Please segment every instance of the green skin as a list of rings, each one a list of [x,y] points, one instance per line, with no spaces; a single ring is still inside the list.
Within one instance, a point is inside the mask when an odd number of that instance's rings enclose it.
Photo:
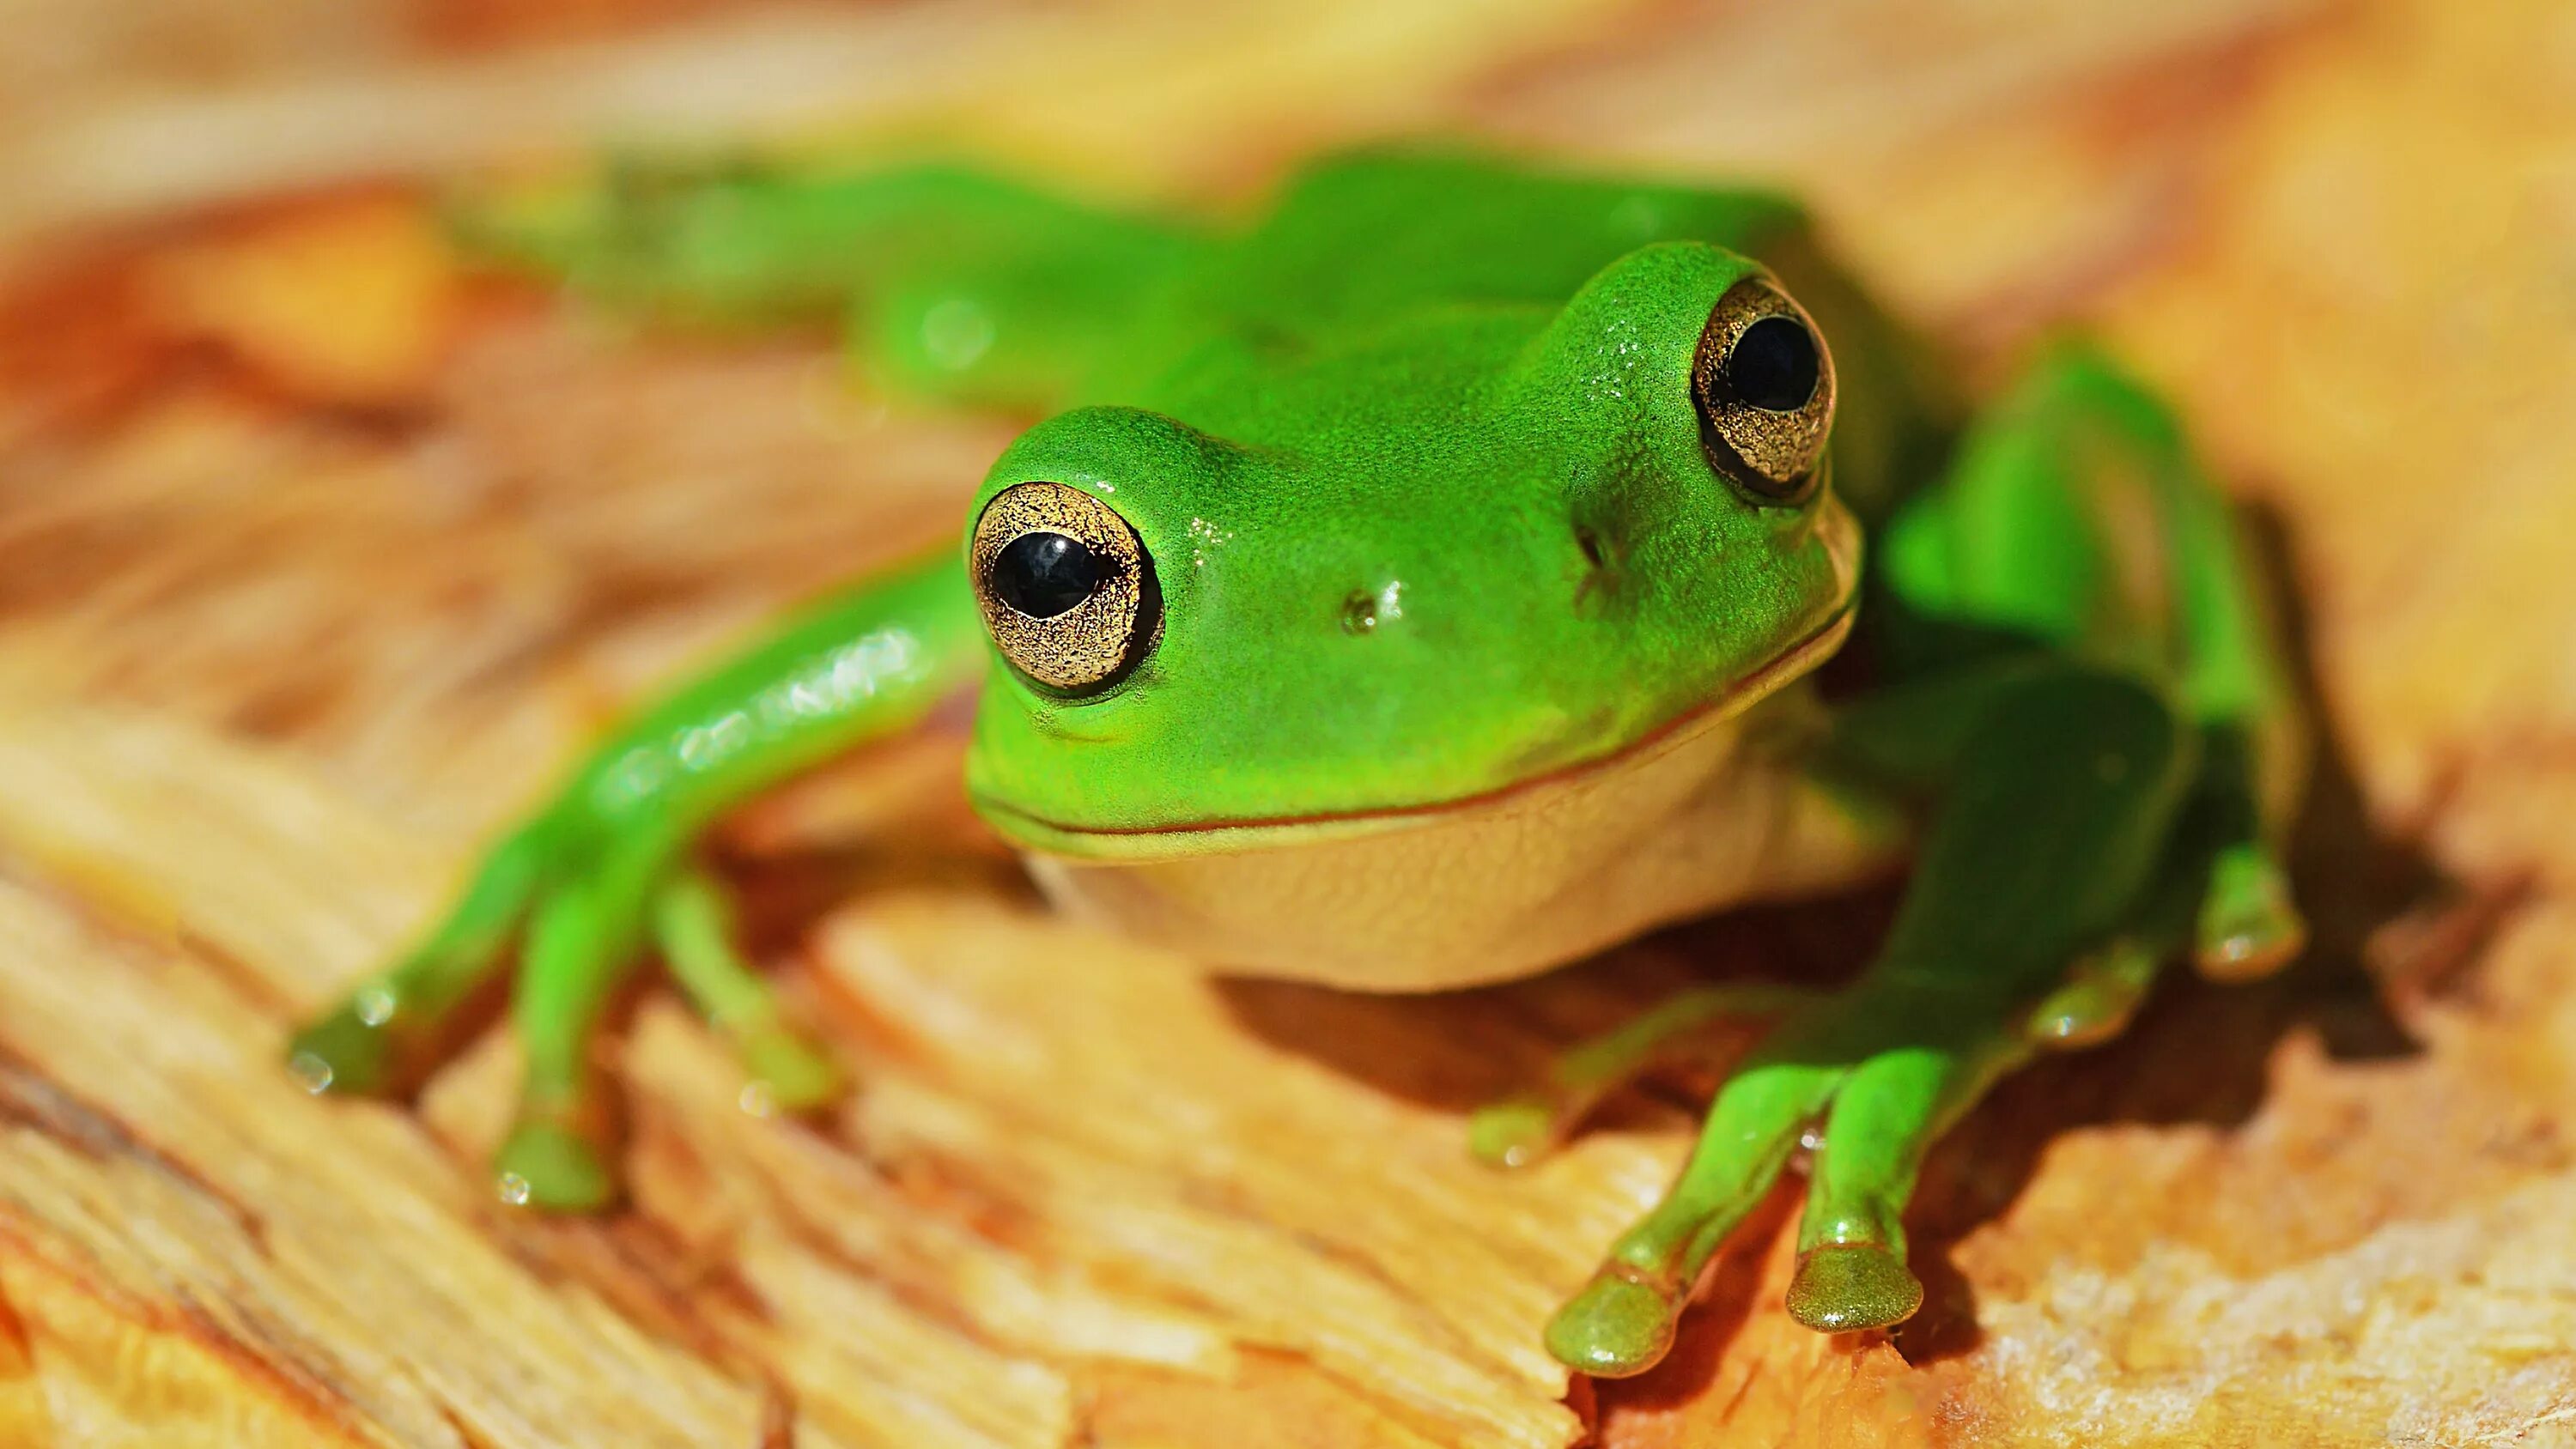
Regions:
[[[1712,986],[1567,1055],[1545,1083],[1469,1124],[1482,1156],[1521,1162],[1692,1028],[1736,1011],[1780,1018],[1722,1090],[1679,1181],[1547,1327],[1549,1348],[1582,1371],[1633,1374],[1660,1358],[1702,1269],[1815,1133],[1791,1312],[1824,1331],[1884,1327],[1920,1305],[1900,1219],[1926,1148],[2000,1074],[2038,1049],[2115,1034],[2172,955],[2239,978],[2287,960],[2302,936],[2270,839],[2295,783],[2295,725],[2229,518],[2160,404],[2080,345],[2047,351],[1991,409],[1959,428],[1896,332],[1821,259],[1798,208],[1773,194],[1564,176],[1471,155],[1344,156],[1306,171],[1256,224],[1228,229],[1095,211],[970,170],[652,175],[480,205],[463,218],[472,241],[625,306],[728,325],[849,306],[855,354],[879,385],[946,402],[1048,413],[997,460],[969,515],[1030,479],[1081,488],[1116,511],[1157,564],[1161,631],[1110,686],[1082,694],[1041,686],[997,651],[955,550],[851,590],[631,719],[552,800],[498,846],[442,925],[295,1042],[297,1070],[320,1090],[400,1091],[433,1065],[455,1007],[519,956],[513,1019],[528,1051],[523,1107],[497,1163],[507,1196],[546,1208],[593,1209],[615,1196],[590,1045],[613,986],[651,949],[783,1106],[827,1101],[841,1080],[733,949],[723,895],[692,858],[696,837],[743,800],[833,755],[916,724],[955,691],[981,689],[968,766],[972,799],[1007,836],[1059,856],[1111,855],[1143,834],[1166,850],[1231,849],[1218,823],[1281,825],[1424,812],[1619,754],[1786,658],[1854,602],[1818,520],[1845,503],[1883,539],[1862,588],[1880,687],[1778,746],[1837,794],[1911,823],[1912,885],[1876,961],[1840,992]],[[1833,341],[1832,486],[1783,503],[1730,477],[1703,442],[1692,361],[1718,299],[1750,276],[1778,277]],[[1395,585],[1401,606],[1354,630],[1349,608]]]

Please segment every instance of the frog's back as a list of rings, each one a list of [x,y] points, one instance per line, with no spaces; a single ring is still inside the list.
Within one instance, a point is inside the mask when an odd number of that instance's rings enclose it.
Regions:
[[[1801,205],[1780,191],[1756,185],[1718,186],[1560,171],[1493,154],[1394,147],[1325,157],[1292,177],[1260,217],[1239,230],[1214,233],[1147,298],[1123,297],[1115,318],[1104,313],[1099,365],[1074,390],[1085,400],[1168,406],[1188,420],[1189,373],[1211,349],[1264,351],[1289,367],[1313,351],[1345,348],[1374,334],[1416,325],[1427,315],[1512,307],[1550,313],[1621,256],[1666,242],[1702,242],[1752,257],[1780,276],[1834,347],[1841,400],[1835,443],[1835,488],[1864,522],[1875,526],[1938,462],[1953,410],[1917,347],[1833,263]]]
[[[1206,325],[1293,336],[1329,335],[1370,328],[1426,307],[1503,303],[1563,304],[1608,263],[1642,246],[1673,240],[1699,240],[1758,257],[1769,244],[1801,230],[1804,213],[1784,195],[1761,189],[1722,189],[1552,173],[1488,157],[1404,151],[1354,153],[1322,160],[1290,180],[1261,221],[1218,246],[1173,291],[1178,310]]]

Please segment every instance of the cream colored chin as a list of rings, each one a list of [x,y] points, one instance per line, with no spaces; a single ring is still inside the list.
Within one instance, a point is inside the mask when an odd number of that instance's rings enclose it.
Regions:
[[[1801,688],[1746,713],[1721,713],[1624,755],[1504,795],[1362,833],[1320,830],[1307,837],[1268,832],[1248,848],[1156,860],[1110,861],[1032,854],[1030,867],[1043,888],[1068,910],[1189,955],[1215,969],[1371,991],[1420,991],[1472,985],[1529,974],[1597,951],[1652,927],[1755,898],[1813,891],[1861,877],[1888,859],[1894,832],[1818,791],[1776,746],[1803,731],[1812,698]]]

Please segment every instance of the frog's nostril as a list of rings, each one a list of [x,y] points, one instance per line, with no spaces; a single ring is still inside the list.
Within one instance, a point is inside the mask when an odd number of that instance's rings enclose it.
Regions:
[[[1379,624],[1376,594],[1365,590],[1355,590],[1346,597],[1343,603],[1340,618],[1343,631],[1354,636],[1372,634]]]
[[[1591,526],[1578,524],[1575,530],[1576,541],[1590,566],[1597,570],[1604,567],[1605,559],[1601,541],[1597,532]]]

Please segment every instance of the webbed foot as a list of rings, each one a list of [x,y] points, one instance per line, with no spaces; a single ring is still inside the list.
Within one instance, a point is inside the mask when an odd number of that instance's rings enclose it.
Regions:
[[[1714,1254],[1768,1193],[1804,1144],[1813,1147],[1807,1206],[1799,1229],[1799,1265],[1787,1306],[1800,1323],[1829,1333],[1884,1328],[1910,1317],[1923,1303],[1923,1286],[1906,1266],[1902,1213],[1924,1153],[1941,1130],[2005,1068],[2029,1053],[2018,1010],[1995,996],[1919,979],[1857,987],[1794,1012],[1719,1092],[1690,1162],[1664,1200],[1618,1239],[1592,1280],[1548,1325],[1546,1343],[1559,1360],[1590,1374],[1621,1375],[1645,1372],[1666,1352],[1690,1293]]]

